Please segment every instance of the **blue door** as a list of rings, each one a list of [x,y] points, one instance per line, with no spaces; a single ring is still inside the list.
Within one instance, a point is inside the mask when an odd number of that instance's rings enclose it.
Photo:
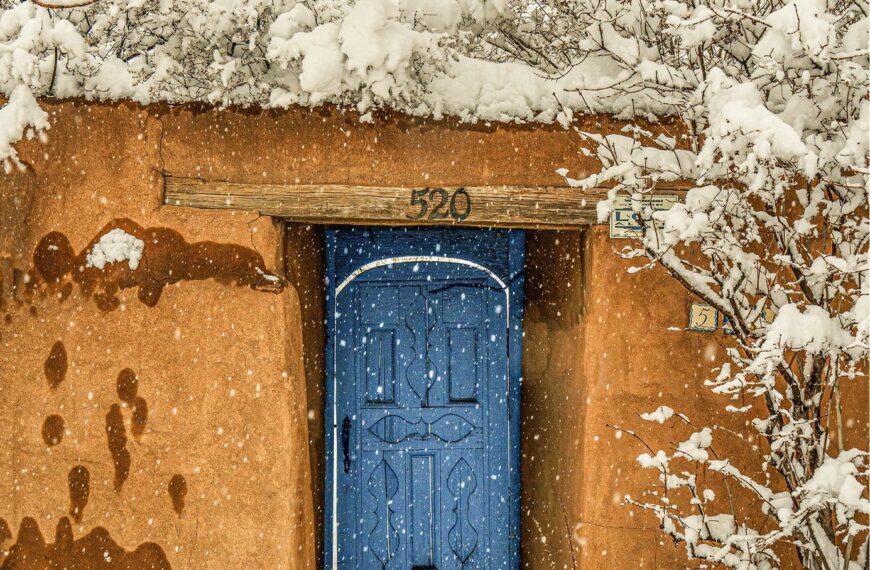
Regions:
[[[521,230],[343,228],[328,231],[329,325],[327,396],[327,434],[326,567],[336,569],[514,569],[519,567],[519,400],[524,234]]]

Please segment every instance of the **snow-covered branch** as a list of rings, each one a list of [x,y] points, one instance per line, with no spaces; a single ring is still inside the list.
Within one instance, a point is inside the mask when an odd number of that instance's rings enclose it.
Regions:
[[[654,139],[636,130],[617,135],[582,134],[604,166],[595,176],[569,182],[582,188],[612,182],[611,198],[599,205],[600,218],[606,218],[617,194],[629,194],[645,235],[626,256],[644,255],[670,272],[686,288],[724,314],[734,334],[727,360],[706,386],[726,399],[722,413],[748,414],[751,428],[764,443],[758,467],[752,471],[739,471],[727,458],[711,459],[712,432],[701,430],[673,449],[641,454],[639,464],[658,470],[661,486],[643,500],[629,498],[629,502],[651,511],[674,541],[685,543],[688,556],[737,568],[775,568],[781,565],[775,546],[789,544],[804,568],[853,569],[867,567],[868,451],[844,448],[840,393],[843,384],[860,382],[866,391],[870,316],[868,188],[868,21],[865,6],[855,3],[797,0],[734,5],[727,2],[604,3],[608,11],[575,10],[574,17],[586,21],[587,35],[578,40],[625,69],[626,90],[641,81],[649,94],[669,103],[689,134],[678,140]],[[733,511],[718,512],[694,476],[673,475],[680,464],[689,464],[741,487],[758,506],[736,519]],[[660,182],[678,179],[694,185],[683,202],[666,211],[652,211],[644,197],[655,193]]]

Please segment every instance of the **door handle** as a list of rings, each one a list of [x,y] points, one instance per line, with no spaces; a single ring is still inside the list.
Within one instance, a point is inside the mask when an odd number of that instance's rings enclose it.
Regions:
[[[345,415],[342,425],[341,441],[342,443],[344,468],[345,474],[349,472],[351,460],[350,459],[350,434],[352,423],[349,417]]]

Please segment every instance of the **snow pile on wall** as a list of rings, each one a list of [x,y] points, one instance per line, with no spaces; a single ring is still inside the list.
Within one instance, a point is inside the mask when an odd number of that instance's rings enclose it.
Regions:
[[[0,162],[3,162],[4,169],[7,173],[13,165],[21,166],[13,144],[24,138],[31,138],[37,133],[49,128],[48,117],[47,113],[41,109],[30,90],[26,86],[20,85],[12,89],[7,105],[0,109]]]
[[[674,415],[674,410],[667,406],[659,406],[655,411],[648,413],[643,413],[639,416],[646,421],[654,421],[660,424],[664,424],[668,419]]]
[[[103,235],[86,256],[86,266],[104,269],[107,264],[118,262],[127,261],[130,269],[135,271],[138,267],[144,250],[144,242],[119,228],[115,228]]]

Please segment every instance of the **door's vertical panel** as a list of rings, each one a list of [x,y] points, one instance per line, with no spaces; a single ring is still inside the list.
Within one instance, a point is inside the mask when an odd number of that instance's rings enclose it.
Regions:
[[[407,389],[406,405],[410,408],[429,406],[430,390],[434,384],[435,374],[430,357],[429,329],[431,322],[429,303],[423,286],[410,286],[403,287],[401,296],[404,313],[402,321],[409,334],[408,342],[409,358],[403,374],[402,382]]]
[[[362,568],[399,568],[401,537],[403,527],[400,510],[402,505],[401,496],[403,489],[403,467],[388,453],[366,452],[363,464],[363,493],[360,536]]]
[[[440,546],[440,564],[437,570],[462,570],[462,564],[453,553],[449,541],[449,535],[450,531],[456,523],[456,515],[454,511],[454,499],[448,489],[447,481],[456,463],[463,453],[457,449],[446,449],[439,454],[440,476],[438,481],[440,490],[442,489],[440,505],[441,513],[441,524],[438,531]]]
[[[465,404],[477,402],[478,372],[478,331],[476,326],[472,326],[460,324],[447,329],[447,350],[448,399],[451,404]]]
[[[519,568],[520,560],[520,517],[521,513],[520,494],[520,429],[521,423],[520,410],[522,375],[522,358],[523,334],[522,325],[524,312],[525,230],[512,230],[509,234],[509,248],[508,273],[510,288],[509,296],[510,310],[508,322],[508,350],[510,389],[508,408],[509,420],[508,456],[512,463],[510,473],[509,491],[510,511],[510,568]]]
[[[410,389],[407,377],[409,367],[416,358],[415,339],[406,321],[405,307],[414,299],[416,287],[401,285],[396,285],[395,292],[399,307],[395,320],[394,367],[394,406],[398,408],[407,408],[413,405],[419,405],[419,400],[414,404],[413,393]]]
[[[398,543],[396,547],[396,553],[391,564],[387,568],[391,570],[405,570],[409,568],[408,559],[409,542],[408,537],[408,527],[410,523],[408,517],[409,507],[408,509],[407,480],[409,467],[406,460],[407,452],[401,449],[383,452],[395,470],[401,487],[393,499],[394,524],[398,530]]]
[[[355,568],[373,568],[370,558],[371,550],[368,546],[368,537],[372,529],[366,524],[359,524],[374,511],[371,501],[370,479],[380,458],[363,451],[362,435],[368,428],[362,411],[365,401],[367,387],[365,382],[366,344],[363,340],[370,327],[365,325],[363,315],[365,287],[360,283],[351,283],[338,301],[337,323],[342,323],[346,312],[353,321],[345,327],[351,332],[345,337],[343,330],[339,329],[336,335],[339,350],[345,350],[353,357],[344,362],[349,371],[346,382],[340,382],[340,393],[347,393],[349,399],[345,406],[345,420],[350,419],[349,457],[350,469],[347,477],[353,481],[353,494],[339,499],[353,505],[352,510],[347,511],[348,524],[353,530],[347,533],[354,542]],[[339,370],[339,379],[345,373]]]
[[[366,388],[365,403],[370,404],[395,404],[395,365],[396,329],[399,323],[399,287],[391,285],[369,285],[359,287],[359,306],[360,320],[364,327],[364,334],[359,340],[365,347],[365,382]]]
[[[488,526],[486,545],[490,554],[488,561],[492,568],[509,568],[510,550],[510,502],[509,498],[510,472],[514,466],[507,443],[509,436],[509,420],[507,412],[510,391],[507,358],[507,314],[509,310],[508,298],[504,291],[492,291],[487,297],[484,313],[486,317],[486,350],[484,359],[487,372],[485,459],[485,471],[487,475],[487,485],[492,491],[488,493],[486,507]]]
[[[474,474],[478,477],[479,483],[475,492],[469,494],[469,520],[478,533],[478,542],[470,559],[462,568],[462,570],[476,570],[485,568],[493,558],[491,552],[491,527],[486,507],[488,498],[487,483],[491,483],[487,478],[484,468],[484,451],[482,446],[464,453],[464,458],[471,467]],[[494,569],[499,566],[489,566]]]
[[[395,372],[394,368],[395,356],[395,331],[391,329],[373,329],[369,328],[366,339],[365,371],[366,385],[366,402],[370,404],[395,404]]]
[[[358,564],[358,531],[355,522],[359,517],[359,498],[361,494],[359,453],[360,437],[358,410],[358,373],[359,361],[357,348],[353,340],[357,333],[358,312],[354,294],[347,294],[338,299],[333,315],[336,333],[333,338],[335,365],[334,385],[337,413],[335,417],[334,471],[337,476],[337,491],[336,495],[338,522],[335,530],[337,538],[337,558],[339,568],[356,568]]]
[[[487,517],[487,482],[484,476],[483,461],[483,449],[472,449],[452,450],[443,454],[441,462],[442,474],[440,479],[442,492],[442,522],[439,535],[442,541],[441,556],[442,564],[438,566],[439,570],[471,570],[494,566],[487,566],[492,554],[487,548],[487,535],[490,529]]]
[[[443,360],[444,374],[446,382],[444,403],[450,405],[472,405],[478,402],[478,390],[480,378],[479,355],[479,334],[481,318],[482,297],[487,286],[487,280],[473,281],[466,280],[467,285],[456,284],[446,287],[441,297],[443,329],[443,342],[445,354]]]
[[[409,523],[409,566],[429,567],[437,565],[437,540],[436,532],[438,525],[438,506],[437,489],[438,485],[437,468],[435,453],[409,453],[410,468],[408,481],[409,495],[407,519]]]

